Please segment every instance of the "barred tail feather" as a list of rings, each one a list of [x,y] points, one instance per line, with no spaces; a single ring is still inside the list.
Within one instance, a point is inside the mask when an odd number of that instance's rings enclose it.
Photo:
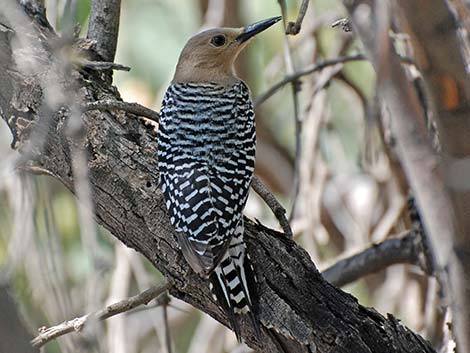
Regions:
[[[239,341],[241,341],[240,328],[236,320],[236,314],[245,314],[249,316],[256,334],[259,338],[260,334],[260,330],[256,315],[254,301],[256,294],[256,281],[252,265],[246,252],[246,247],[243,241],[242,235],[235,235],[232,239],[229,250],[220,264],[214,271],[211,277],[211,289],[215,298],[221,305],[226,312],[231,325]]]

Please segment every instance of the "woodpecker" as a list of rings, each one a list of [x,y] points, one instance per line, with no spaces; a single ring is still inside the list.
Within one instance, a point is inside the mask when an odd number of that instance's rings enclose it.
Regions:
[[[186,260],[194,271],[208,279],[215,298],[225,311],[233,329],[240,341],[240,329],[235,315],[249,315],[256,331],[259,335],[255,311],[256,281],[243,238],[244,228],[242,212],[246,203],[254,170],[256,137],[253,105],[247,85],[235,75],[234,64],[236,58],[254,36],[279,21],[282,17],[275,17],[240,28],[215,28],[200,33],[190,38],[181,52],[173,79],[164,96],[160,113],[158,137],[158,163],[162,188],[171,223],[175,229],[176,237]]]

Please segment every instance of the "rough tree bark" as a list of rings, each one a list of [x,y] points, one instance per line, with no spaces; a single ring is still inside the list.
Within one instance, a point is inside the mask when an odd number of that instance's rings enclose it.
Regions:
[[[9,1],[0,11],[0,114],[9,126],[14,137],[13,146],[37,166],[45,170],[73,191],[74,185],[71,162],[71,148],[85,148],[88,155],[88,167],[98,222],[106,228],[117,238],[143,255],[173,283],[171,294],[195,306],[227,325],[227,319],[214,302],[205,281],[192,272],[177,248],[158,184],[155,137],[129,113],[109,111],[92,111],[75,117],[66,101],[61,101],[53,111],[46,109],[43,103],[47,93],[51,92],[45,85],[52,81],[63,92],[74,92],[75,104],[104,99],[120,99],[117,90],[94,72],[76,68],[69,71],[63,69],[51,46],[56,36],[47,25],[42,9],[38,7],[21,8],[27,15],[22,16],[14,9],[16,2]],[[354,297],[332,286],[323,279],[305,251],[283,235],[246,219],[246,235],[249,250],[259,281],[259,318],[263,326],[261,341],[257,340],[248,321],[241,322],[242,336],[250,346],[262,352],[353,352],[358,353],[435,352],[428,342],[402,325],[390,314],[387,319],[372,309],[361,306]],[[73,118],[80,118],[85,129],[86,138],[83,146],[69,136],[68,121]],[[38,129],[45,131],[42,148],[34,148],[28,143]]]

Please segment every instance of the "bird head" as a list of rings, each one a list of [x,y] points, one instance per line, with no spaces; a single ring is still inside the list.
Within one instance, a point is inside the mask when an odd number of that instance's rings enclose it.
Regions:
[[[234,71],[234,63],[239,54],[246,46],[254,36],[268,28],[280,20],[282,17],[274,17],[269,19],[263,20],[242,28],[220,28],[210,29],[197,34],[190,38],[181,52],[172,83],[185,82],[212,82],[224,85],[231,85],[236,79]]]

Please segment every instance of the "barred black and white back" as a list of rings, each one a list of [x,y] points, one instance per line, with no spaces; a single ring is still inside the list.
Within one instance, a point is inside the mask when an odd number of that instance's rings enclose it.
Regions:
[[[254,112],[248,88],[241,80],[229,87],[211,83],[178,83],[170,85],[163,100],[160,119],[158,143],[158,159],[163,191],[171,221],[178,235],[178,241],[188,262],[195,271],[204,276],[211,278],[212,290],[219,302],[226,311],[238,338],[239,331],[234,314],[249,314],[255,323],[253,314],[254,274],[246,254],[246,248],[243,238],[243,221],[242,212],[246,203],[254,169],[255,153],[255,135]]]

